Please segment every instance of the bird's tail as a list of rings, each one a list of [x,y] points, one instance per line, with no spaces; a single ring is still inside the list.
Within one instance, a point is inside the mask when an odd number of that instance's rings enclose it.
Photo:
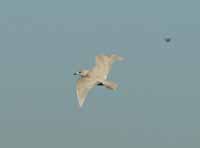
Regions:
[[[118,86],[117,84],[111,81],[107,81],[107,80],[103,82],[103,85],[107,88],[112,90],[116,90]]]

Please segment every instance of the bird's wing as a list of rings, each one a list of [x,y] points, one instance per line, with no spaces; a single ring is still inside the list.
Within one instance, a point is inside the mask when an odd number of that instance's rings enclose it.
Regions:
[[[103,79],[107,79],[107,77],[111,69],[112,65],[113,62],[115,61],[119,61],[123,60],[123,58],[117,55],[113,54],[111,55],[100,55],[96,56],[96,64],[94,68],[92,69],[91,73],[99,78]]]
[[[82,106],[89,91],[89,90],[93,88],[96,83],[96,80],[91,78],[85,77],[81,78],[77,81],[77,86],[76,91],[78,99],[78,101],[81,108]]]

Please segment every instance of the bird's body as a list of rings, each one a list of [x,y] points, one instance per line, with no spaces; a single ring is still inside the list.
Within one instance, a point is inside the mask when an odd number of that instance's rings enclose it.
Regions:
[[[171,38],[170,37],[166,37],[165,40],[167,43],[171,41]]]
[[[112,63],[115,61],[119,61],[123,60],[123,58],[117,55],[113,54],[111,55],[100,55],[96,56],[96,65],[90,70],[81,70],[80,72],[74,73],[81,76],[79,80],[77,82],[77,86],[76,91],[80,107],[82,107],[82,106],[89,91],[96,85],[100,86],[104,86],[109,89],[114,90],[117,88],[117,84],[113,82],[107,80],[107,78],[112,66]]]

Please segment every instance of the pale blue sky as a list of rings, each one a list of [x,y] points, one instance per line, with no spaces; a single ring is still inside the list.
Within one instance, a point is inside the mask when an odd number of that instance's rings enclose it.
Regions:
[[[122,1],[63,1],[59,0],[55,1],[38,0],[32,1],[20,0],[16,1],[0,1],[0,110],[0,147],[7,148],[36,148],[53,148],[57,147],[70,148],[82,147],[87,148],[110,147],[119,148],[130,148],[134,147],[141,148],[195,148],[200,147],[200,121],[199,117],[200,91],[200,76],[199,39],[200,35],[199,2],[193,0],[189,1],[173,0],[163,1],[159,0],[147,1],[142,0]],[[76,78],[72,74],[82,68],[91,68],[95,63],[94,55],[115,53],[125,57],[126,61],[113,64],[112,72],[109,78],[120,85],[118,91],[112,92],[100,87],[93,90],[89,95],[82,109],[78,109],[75,91]],[[165,36],[170,36],[173,40],[168,44],[164,40]]]

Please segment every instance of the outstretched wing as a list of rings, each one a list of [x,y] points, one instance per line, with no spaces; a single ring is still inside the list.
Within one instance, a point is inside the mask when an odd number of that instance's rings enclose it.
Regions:
[[[113,62],[115,61],[119,61],[123,60],[123,58],[117,55],[113,54],[114,55],[100,55],[96,56],[96,64],[94,68],[92,69],[91,73],[95,75],[97,76],[95,77],[97,77],[104,80],[108,78],[107,77],[111,69],[112,65]]]
[[[88,93],[96,84],[97,83],[95,79],[90,78],[86,77],[82,78],[80,78],[77,82],[77,87],[76,91],[78,99],[78,101],[81,108],[83,104],[85,102],[85,98],[86,98]]]

